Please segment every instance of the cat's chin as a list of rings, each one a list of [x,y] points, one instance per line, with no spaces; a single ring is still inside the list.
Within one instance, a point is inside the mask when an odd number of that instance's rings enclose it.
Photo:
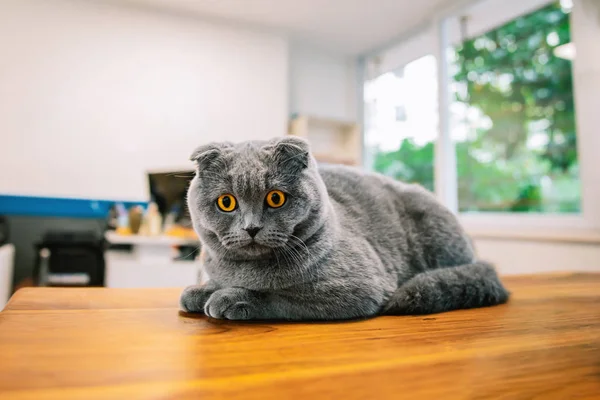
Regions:
[[[251,243],[235,249],[236,258],[240,257],[249,260],[253,260],[267,258],[271,258],[273,255],[273,248],[254,242]]]

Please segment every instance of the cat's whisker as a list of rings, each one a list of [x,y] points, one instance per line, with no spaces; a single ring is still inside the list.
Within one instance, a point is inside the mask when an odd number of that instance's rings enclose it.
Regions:
[[[294,247],[290,247],[290,251],[296,256],[296,260],[297,259],[299,264],[303,264],[306,260],[303,259],[305,258],[304,254],[299,251],[298,248]]]
[[[307,258],[304,254],[299,251],[299,249],[290,245],[289,247],[288,245],[288,251],[294,255],[294,259],[296,260],[296,264],[295,267],[300,269],[304,281],[308,281],[312,279],[307,280],[303,266],[308,265],[310,264],[306,258]]]
[[[299,241],[299,242],[306,251],[309,258],[311,258],[310,249],[309,251],[308,247],[303,240],[296,236],[292,234],[291,236],[290,234],[290,238]]]
[[[285,247],[284,247],[281,249],[282,251],[281,255],[283,256],[288,267],[293,264],[288,256],[287,248]]]
[[[182,258],[186,259],[201,249],[200,248],[199,246],[197,247],[191,252]]]
[[[296,249],[288,245],[285,248],[291,259],[294,264],[295,269],[299,271],[301,275],[302,279],[302,282],[310,282],[311,280],[309,277],[307,280],[306,272],[304,268],[302,267],[306,264],[303,261],[301,256]]]
[[[275,251],[272,253],[274,254],[277,261],[278,266],[281,270],[281,267],[278,256],[277,257],[277,252]]]

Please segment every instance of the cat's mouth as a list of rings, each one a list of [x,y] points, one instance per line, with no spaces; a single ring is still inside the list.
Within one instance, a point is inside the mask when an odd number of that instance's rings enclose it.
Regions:
[[[262,259],[275,257],[275,253],[280,249],[286,247],[287,241],[281,240],[283,238],[278,238],[279,240],[269,240],[273,238],[245,238],[242,240],[229,241],[225,240],[220,243],[227,249],[230,255],[237,258],[241,257],[243,259]]]
[[[254,240],[253,241],[249,243],[246,245],[242,246],[243,249],[254,250],[259,250],[270,249],[270,247],[259,243]]]
[[[262,244],[259,243],[254,240],[253,241],[239,248],[241,250],[246,253],[253,255],[264,255],[272,252],[273,250],[272,248],[266,245]]]

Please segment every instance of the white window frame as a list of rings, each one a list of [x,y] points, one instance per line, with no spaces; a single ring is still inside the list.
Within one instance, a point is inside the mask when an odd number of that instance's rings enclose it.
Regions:
[[[600,125],[600,104],[597,99],[597,94],[600,90],[600,52],[593,38],[600,33],[600,18],[595,22],[594,14],[585,9],[587,0],[573,0],[573,9],[571,13],[571,37],[578,50],[576,59],[573,64],[577,146],[580,169],[582,212],[578,214],[493,213],[488,212],[474,213],[460,213],[459,217],[466,228],[473,236],[497,238],[587,242],[600,243],[600,162],[595,162],[600,156],[600,135],[597,130]],[[451,36],[457,38],[457,26],[451,23],[456,17],[464,14],[466,10],[482,10],[482,26],[474,26],[472,32],[489,30],[489,22],[485,21],[485,0],[463,0],[437,12],[430,21],[397,41],[396,45],[374,51],[360,57],[362,65],[360,84],[381,74],[408,63],[427,54],[435,54],[438,67],[438,101],[440,122],[435,150],[435,192],[441,202],[455,213],[458,209],[455,145],[450,136],[449,115],[450,95],[448,68],[443,50],[449,46]],[[502,10],[489,10],[490,19],[507,17],[506,21],[552,2],[552,0],[522,0],[518,2],[502,2]],[[498,12],[511,14],[498,17]],[[361,98],[361,111],[364,105]]]

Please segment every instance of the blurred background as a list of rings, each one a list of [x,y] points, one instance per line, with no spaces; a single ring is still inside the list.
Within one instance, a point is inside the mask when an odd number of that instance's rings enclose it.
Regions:
[[[474,239],[480,257],[495,262],[502,274],[600,270],[600,12],[600,0],[420,0],[304,0],[2,0],[0,12],[0,308],[16,288],[35,285],[134,287],[186,286],[198,280],[200,250],[185,207],[185,191],[194,167],[187,159],[196,146],[215,140],[236,141],[294,135],[308,138],[319,161],[352,165],[425,186],[458,216]]]

